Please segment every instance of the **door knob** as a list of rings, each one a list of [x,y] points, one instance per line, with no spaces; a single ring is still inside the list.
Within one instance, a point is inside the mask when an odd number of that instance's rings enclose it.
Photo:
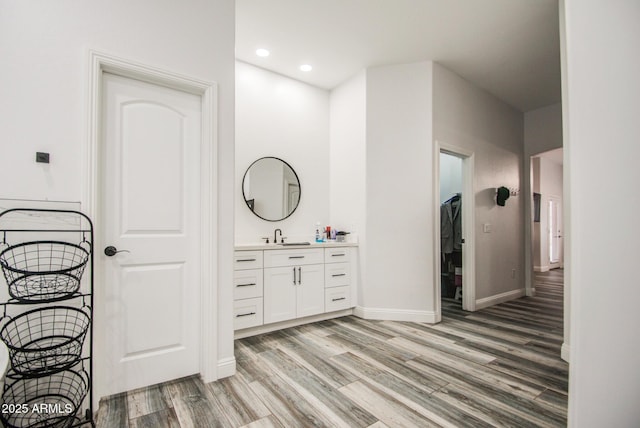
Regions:
[[[126,252],[128,253],[131,251],[127,250],[117,250],[116,247],[112,246],[107,246],[104,250],[105,255],[111,257],[118,253],[122,252]]]

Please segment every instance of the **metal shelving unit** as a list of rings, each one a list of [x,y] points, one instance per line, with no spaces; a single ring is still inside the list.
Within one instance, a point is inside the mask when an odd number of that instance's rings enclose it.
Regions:
[[[94,231],[92,220],[80,211],[24,208],[15,208],[0,213],[0,265],[7,283],[7,294],[0,303],[2,314],[0,321],[0,338],[8,348],[10,364],[5,378],[0,419],[5,427],[27,428],[96,426],[93,420],[93,339]],[[64,220],[49,224],[46,219]]]

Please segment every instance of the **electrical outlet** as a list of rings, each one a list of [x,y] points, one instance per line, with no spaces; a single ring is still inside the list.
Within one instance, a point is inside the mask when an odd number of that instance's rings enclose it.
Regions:
[[[511,276],[511,278],[515,279],[516,273],[516,269],[512,269]]]
[[[486,233],[491,233],[491,224],[487,223],[486,223],[484,224],[483,225],[483,232]]]

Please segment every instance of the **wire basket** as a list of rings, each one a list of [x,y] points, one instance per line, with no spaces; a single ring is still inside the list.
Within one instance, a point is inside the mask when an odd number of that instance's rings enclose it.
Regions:
[[[67,370],[45,377],[18,380],[7,387],[3,394],[3,407],[13,412],[1,412],[0,417],[5,427],[14,428],[67,428],[78,422],[77,414],[89,390],[89,377],[84,370],[78,372],[71,370]]]
[[[83,272],[89,259],[89,251],[80,245],[57,241],[34,241],[11,246],[0,253],[0,265],[4,273],[9,289],[10,296],[21,302],[50,302],[67,298],[74,294],[79,288]]]
[[[0,337],[7,346],[11,363],[11,372],[7,377],[36,377],[49,374],[69,368],[81,358],[83,345],[91,320],[89,315],[84,311],[73,307],[57,306],[36,309],[20,314],[5,324],[0,331]]]

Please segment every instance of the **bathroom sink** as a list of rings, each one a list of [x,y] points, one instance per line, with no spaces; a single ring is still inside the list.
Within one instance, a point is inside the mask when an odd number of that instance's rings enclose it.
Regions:
[[[310,245],[310,242],[289,242],[285,243],[281,243],[277,245],[288,246],[297,246],[306,245]]]

